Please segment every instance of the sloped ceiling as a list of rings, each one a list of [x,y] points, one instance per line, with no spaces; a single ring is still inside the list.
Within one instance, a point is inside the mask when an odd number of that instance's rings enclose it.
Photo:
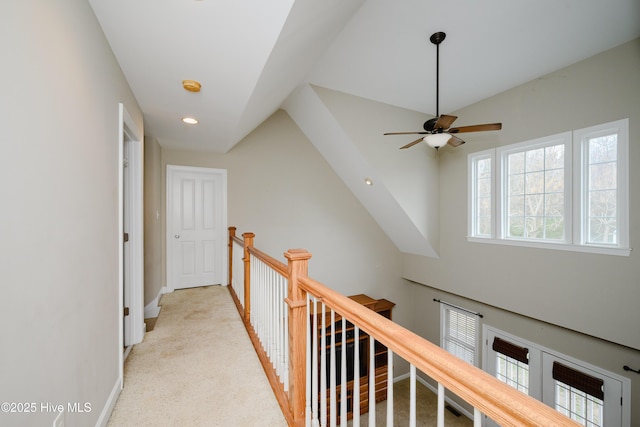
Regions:
[[[155,137],[162,146],[224,153],[271,115],[299,85],[308,83],[431,115],[435,115],[435,50],[427,38],[436,31],[445,31],[448,37],[441,46],[441,112],[453,111],[640,36],[640,3],[636,0],[541,0],[533,2],[516,2],[509,0],[466,1],[400,0],[273,0],[268,2],[257,0],[218,1],[212,0],[89,0],[144,114],[146,135]],[[180,86],[183,79],[195,79],[203,84],[199,94],[188,93]],[[199,125],[189,127],[179,120],[188,115],[199,118]]]
[[[446,2],[427,0],[241,0],[224,2],[212,0],[89,0],[144,114],[145,135],[155,138],[165,148],[226,153],[279,108],[285,109],[401,251],[426,256],[438,256],[437,162],[430,157],[418,167],[424,168],[429,188],[394,185],[381,164],[371,164],[376,155],[359,140],[398,147],[411,140],[397,137],[378,138],[385,131],[420,131],[423,120],[436,115],[436,73],[435,46],[428,41],[432,33],[443,30],[448,35],[440,48],[440,113],[452,112],[640,36],[640,2],[633,0],[540,0],[535,2],[454,0]],[[347,129],[350,119],[329,109],[327,92],[320,97],[319,87],[406,111],[392,117],[416,118],[414,125],[392,122],[385,130],[368,124],[361,111],[354,114],[370,135]],[[201,82],[201,93],[186,92],[180,83],[187,78]],[[199,125],[186,125],[179,120],[186,115],[199,119]],[[376,188],[363,189],[364,177],[375,177]],[[460,118],[456,126],[471,125]],[[425,200],[424,191],[432,193]]]

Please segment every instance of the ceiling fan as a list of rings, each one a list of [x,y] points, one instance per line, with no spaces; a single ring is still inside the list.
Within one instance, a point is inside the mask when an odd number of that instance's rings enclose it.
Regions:
[[[426,121],[423,125],[424,131],[414,132],[394,132],[384,133],[384,135],[408,135],[412,134],[426,135],[399,148],[405,149],[423,141],[436,150],[448,143],[450,146],[457,147],[466,142],[454,135],[460,133],[500,130],[502,127],[502,123],[496,123],[475,125],[458,127],[450,127],[457,118],[457,116],[447,115],[439,115],[439,46],[446,36],[445,32],[436,32],[430,37],[430,41],[436,46],[436,117]]]

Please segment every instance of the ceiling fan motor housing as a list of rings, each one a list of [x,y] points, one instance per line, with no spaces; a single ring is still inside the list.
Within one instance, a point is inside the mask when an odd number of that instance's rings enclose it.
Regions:
[[[430,132],[434,131],[434,129],[438,119],[438,117],[435,117],[424,122],[423,127],[425,131]]]

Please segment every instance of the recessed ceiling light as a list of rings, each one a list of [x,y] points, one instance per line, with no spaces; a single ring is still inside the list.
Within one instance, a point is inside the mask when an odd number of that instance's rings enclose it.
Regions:
[[[180,120],[185,123],[188,124],[198,124],[198,120],[192,117],[184,117]]]
[[[366,185],[371,186],[373,185],[373,181],[369,178],[365,178],[364,182],[365,182]]]

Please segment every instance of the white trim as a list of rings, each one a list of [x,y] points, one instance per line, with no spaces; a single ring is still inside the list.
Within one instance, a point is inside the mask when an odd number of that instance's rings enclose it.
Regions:
[[[118,133],[118,228],[118,308],[116,313],[119,330],[118,345],[116,349],[119,359],[119,383],[122,388],[124,373],[124,357],[123,350],[125,341],[123,312],[124,304],[123,278],[124,274],[124,217],[123,213],[124,205],[123,177],[124,171],[123,159],[124,155],[124,137],[125,131],[131,139],[131,146],[129,163],[130,185],[131,189],[127,206],[130,210],[129,251],[131,258],[129,275],[131,279],[128,287],[129,291],[129,345],[141,342],[144,336],[143,301],[144,284],[143,239],[143,134],[122,103],[118,103],[119,114]]]
[[[621,426],[626,427],[630,426],[631,418],[631,381],[630,379],[573,357],[561,353],[552,349],[513,335],[498,329],[490,325],[483,324],[482,332],[483,348],[483,371],[488,372],[487,367],[489,363],[488,350],[489,343],[487,339],[490,332],[496,335],[501,336],[519,343],[526,345],[529,350],[531,355],[534,350],[540,352],[540,356],[537,356],[540,372],[538,373],[530,371],[531,375],[539,374],[542,379],[543,359],[545,354],[558,359],[563,359],[568,362],[594,372],[601,376],[606,377],[620,382],[622,387],[622,399]],[[543,377],[540,390],[537,391],[543,394],[544,381]],[[531,396],[542,402],[543,396],[534,396],[532,393]],[[530,359],[531,363],[534,360]]]
[[[617,134],[617,156],[616,163],[617,175],[616,186],[617,198],[616,209],[617,217],[616,244],[609,246],[616,249],[629,247],[629,202],[628,147],[629,143],[628,132],[628,118],[573,131],[574,141],[574,161],[577,167],[574,176],[574,217],[580,219],[580,227],[576,227],[574,234],[574,241],[586,245],[591,244],[586,242],[587,224],[586,218],[588,209],[587,205],[588,199],[587,195],[588,187],[586,183],[588,179],[587,166],[588,159],[587,144],[589,138]]]
[[[153,300],[144,307],[144,317],[145,319],[158,317],[160,310],[159,302],[163,294],[168,293],[167,286],[161,288],[159,292]]]
[[[113,410],[115,406],[119,396],[122,389],[122,380],[117,380],[104,406],[96,423],[96,427],[106,427]]]
[[[586,245],[575,245],[560,243],[553,243],[541,241],[529,241],[513,239],[500,239],[475,237],[467,236],[467,242],[484,243],[502,245],[526,247],[544,249],[590,253],[597,254],[621,256],[629,256],[633,248],[617,248]]]
[[[489,159],[491,162],[491,234],[490,238],[494,238],[496,231],[496,223],[495,219],[496,215],[495,190],[495,173],[496,169],[495,164],[495,148],[474,153],[468,155],[468,233],[471,237],[477,235],[477,217],[476,202],[477,194],[476,190],[477,182],[477,165],[479,161]]]

